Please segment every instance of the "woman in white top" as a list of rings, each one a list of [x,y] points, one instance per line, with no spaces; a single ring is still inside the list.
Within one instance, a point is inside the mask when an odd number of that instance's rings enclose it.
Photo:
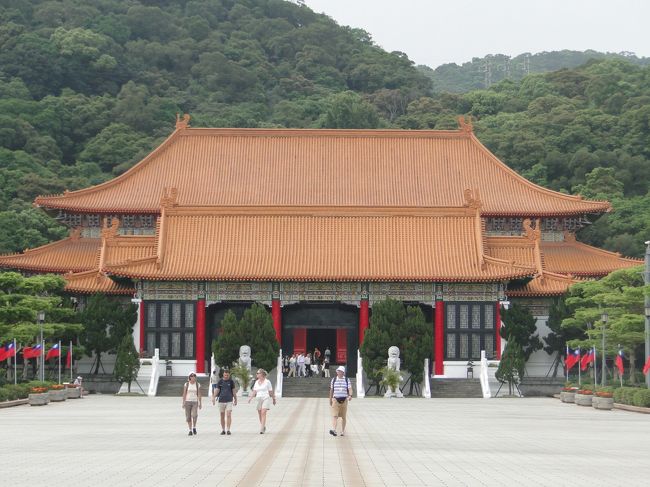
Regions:
[[[189,429],[189,436],[196,435],[197,433],[196,426],[198,415],[198,409],[201,409],[201,398],[200,385],[197,380],[196,374],[192,371],[188,377],[188,381],[184,384],[182,400],[182,406],[186,414],[186,419]]]
[[[266,430],[265,426],[266,422],[267,411],[270,409],[271,399],[274,406],[276,402],[273,389],[271,382],[267,378],[267,372],[263,369],[258,369],[256,373],[257,380],[254,383],[251,395],[248,402],[250,403],[253,398],[257,398],[257,408],[260,425],[260,434],[264,434]]]

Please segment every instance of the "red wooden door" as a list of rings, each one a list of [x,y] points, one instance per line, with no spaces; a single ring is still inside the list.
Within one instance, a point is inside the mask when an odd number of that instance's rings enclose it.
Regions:
[[[347,364],[347,329],[343,328],[337,328],[336,333],[336,364]]]
[[[306,336],[307,328],[295,328],[293,338],[293,353],[297,354],[306,352]]]

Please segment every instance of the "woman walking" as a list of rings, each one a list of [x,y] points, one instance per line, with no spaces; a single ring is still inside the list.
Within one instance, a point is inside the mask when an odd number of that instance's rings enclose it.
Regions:
[[[257,408],[260,425],[260,434],[264,434],[266,430],[266,422],[267,412],[270,408],[271,400],[274,406],[276,402],[272,384],[267,378],[267,372],[263,369],[258,369],[256,373],[256,380],[254,383],[252,390],[252,394],[248,402],[250,403],[254,397],[257,401],[256,409]]]
[[[186,419],[189,429],[188,436],[197,435],[196,425],[198,416],[198,409],[202,409],[201,400],[200,385],[197,380],[195,372],[191,372],[188,377],[188,381],[184,385],[182,400],[182,406],[185,411]]]

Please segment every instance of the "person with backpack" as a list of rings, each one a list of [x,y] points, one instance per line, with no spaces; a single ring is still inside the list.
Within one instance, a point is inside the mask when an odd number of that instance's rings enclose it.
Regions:
[[[192,371],[188,377],[188,381],[184,385],[182,399],[182,407],[185,411],[186,419],[189,429],[189,436],[196,435],[197,433],[196,426],[198,415],[198,409],[202,408],[201,399],[200,384],[198,383],[196,374]]]
[[[223,377],[217,382],[212,400],[213,406],[218,398],[218,400],[220,415],[220,419],[222,430],[221,435],[231,435],[232,411],[233,406],[237,406],[236,385],[232,378],[231,378],[229,369],[223,369]]]
[[[332,428],[328,432],[333,436],[337,436],[337,427],[338,419],[340,416],[342,422],[340,437],[345,435],[346,422],[347,404],[352,398],[352,388],[350,380],[345,375],[345,366],[339,366],[336,370],[336,376],[331,380],[329,395],[329,403],[332,410],[333,419]]]

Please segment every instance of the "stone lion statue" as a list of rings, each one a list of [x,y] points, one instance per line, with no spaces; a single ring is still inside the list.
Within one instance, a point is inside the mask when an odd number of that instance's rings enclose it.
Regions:
[[[391,346],[388,350],[388,355],[387,366],[392,369],[399,371],[400,369],[400,352],[398,346]]]
[[[239,350],[239,363],[243,366],[247,368],[250,374],[251,366],[251,350],[250,346],[246,345],[242,345]]]

